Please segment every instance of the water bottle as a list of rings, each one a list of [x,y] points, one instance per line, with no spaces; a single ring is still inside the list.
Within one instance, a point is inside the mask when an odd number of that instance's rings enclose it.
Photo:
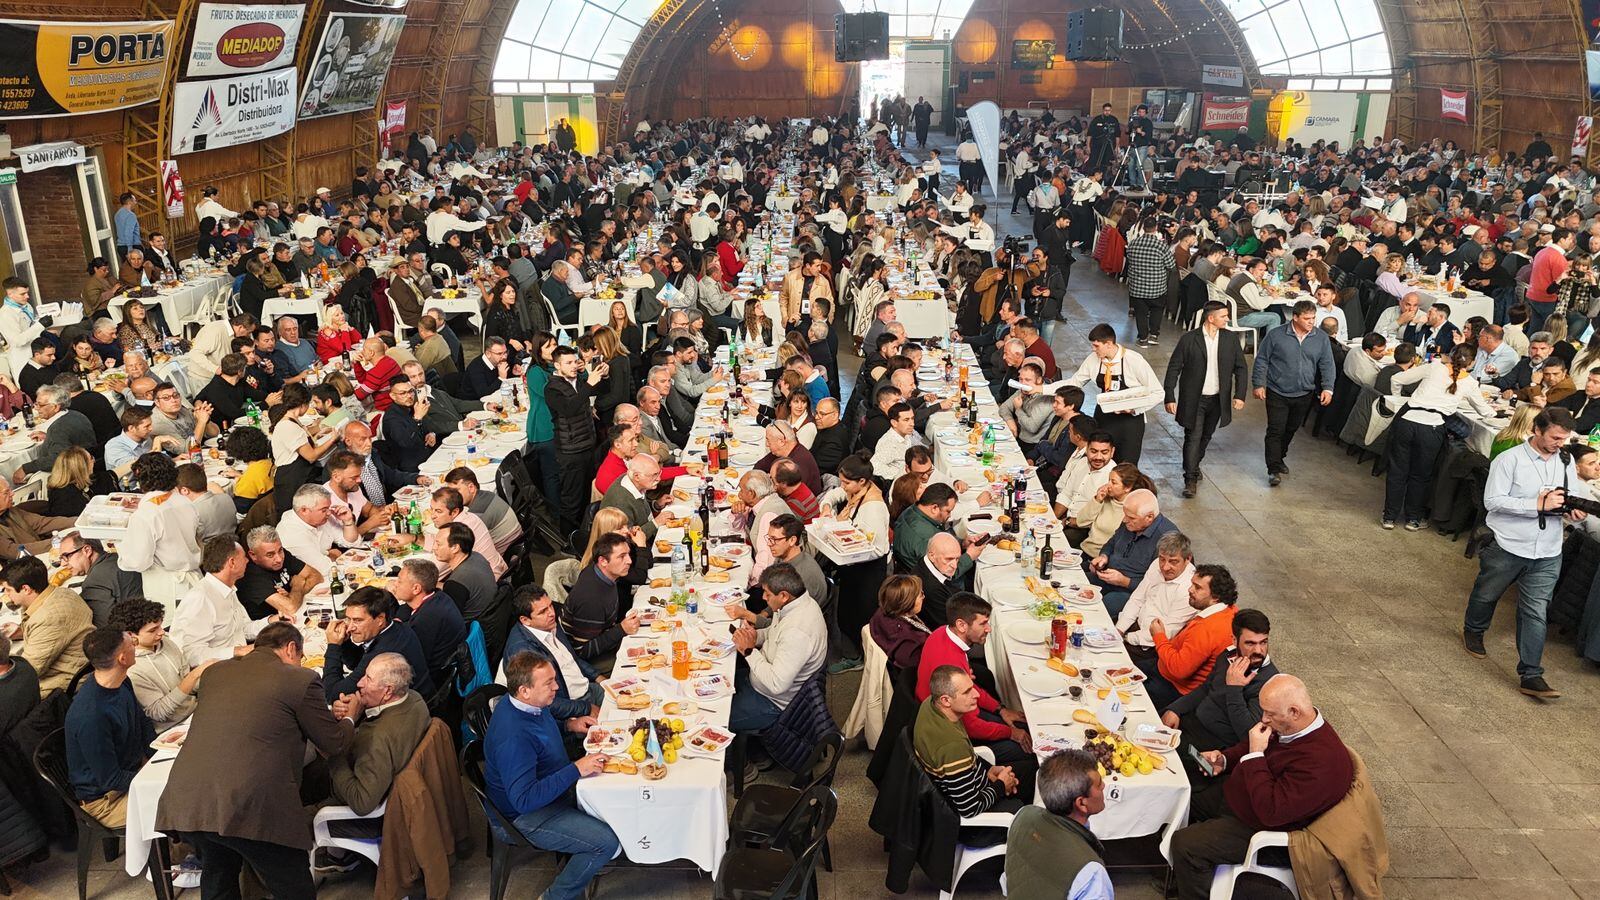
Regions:
[[[687,587],[690,562],[689,549],[681,542],[676,542],[672,552],[672,587],[674,595],[680,599]]]
[[[61,554],[62,537],[58,534],[53,534],[51,540],[51,557],[54,559],[59,559]]]
[[[685,607],[686,612],[690,617],[698,616],[699,612],[699,600],[696,589],[690,588]]]
[[[477,455],[477,446],[476,442],[475,431],[468,431],[469,436],[466,447],[466,452],[469,457]]]
[[[378,546],[374,545],[372,557],[372,565],[375,572],[381,573],[385,565],[385,560],[381,550]]]
[[[1021,564],[1024,571],[1031,571],[1037,563],[1037,547],[1031,530],[1023,528],[1020,539],[1021,557]]]

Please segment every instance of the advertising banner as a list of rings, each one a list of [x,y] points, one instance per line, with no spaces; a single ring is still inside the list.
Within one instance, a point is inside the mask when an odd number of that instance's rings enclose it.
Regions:
[[[1206,84],[1214,84],[1227,86],[1240,87],[1244,86],[1243,68],[1234,66],[1214,65],[1202,65],[1202,82]]]
[[[1277,136],[1281,139],[1293,140],[1303,144],[1309,144],[1319,140],[1331,142],[1336,141],[1342,146],[1348,146],[1355,136],[1360,106],[1360,95],[1353,92],[1295,92],[1281,93],[1273,102],[1284,99],[1281,109],[1281,132]]]
[[[978,147],[992,197],[998,198],[1000,137],[1000,111],[998,105],[991,101],[981,101],[968,109],[968,122],[974,141]]]
[[[1247,126],[1249,121],[1250,98],[1226,97],[1208,97],[1203,100],[1200,130],[1234,130],[1242,126]]]
[[[187,72],[188,76],[216,77],[271,70],[293,65],[301,31],[305,7],[301,5],[235,5],[212,3],[200,3]]]
[[[291,67],[272,72],[255,73],[225,79],[180,83],[175,88],[171,151],[173,156],[252,142],[289,131],[295,123],[296,70]]]
[[[175,160],[162,160],[160,163],[161,173],[163,204],[169,219],[178,219],[183,217],[185,209],[183,184]]]
[[[386,105],[384,116],[380,120],[380,128],[383,148],[388,149],[392,144],[393,135],[404,130],[407,115],[408,101],[388,101]]]
[[[168,21],[92,22],[0,20],[0,120],[85,114],[132,107],[158,99],[163,92],[173,22]]]
[[[32,172],[51,167],[77,164],[86,161],[86,148],[77,142],[68,140],[15,148],[13,152],[21,161],[20,167],[23,172]]]
[[[299,108],[299,118],[304,119],[375,109],[405,21],[405,15],[335,12],[328,16],[320,45],[310,64]]]
[[[1467,103],[1467,91],[1454,91],[1440,88],[1440,99],[1441,119],[1464,123],[1468,122]]]
[[[1571,146],[1571,156],[1583,158],[1587,156],[1593,124],[1593,117],[1587,116],[1578,116]]]

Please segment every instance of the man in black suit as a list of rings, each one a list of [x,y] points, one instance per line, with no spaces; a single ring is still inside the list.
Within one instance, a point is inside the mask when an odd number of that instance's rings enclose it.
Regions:
[[[1229,315],[1227,304],[1210,300],[1204,306],[1201,326],[1184,334],[1175,347],[1164,378],[1166,408],[1185,430],[1183,452],[1184,482],[1183,497],[1195,497],[1201,473],[1200,466],[1215,429],[1230,424],[1232,411],[1243,408],[1248,387],[1248,380],[1243,351],[1236,336],[1226,331]]]
[[[1209,676],[1201,685],[1170,704],[1160,715],[1167,727],[1182,728],[1184,742],[1201,751],[1225,749],[1245,740],[1252,727],[1261,720],[1259,695],[1263,685],[1279,672],[1269,655],[1269,619],[1259,610],[1242,609],[1235,614],[1232,627],[1236,644],[1222,652],[1214,662]]]
[[[373,587],[356,589],[343,603],[345,617],[332,622],[326,629],[327,648],[323,673],[323,685],[327,701],[331,703],[346,694],[354,694],[370,660],[382,652],[400,653],[411,666],[414,676],[412,687],[425,697],[433,693],[433,685],[427,661],[420,641],[408,625],[395,619],[395,601],[388,591]]]
[[[930,539],[925,553],[915,566],[913,573],[921,579],[924,595],[924,602],[919,616],[930,630],[948,624],[946,609],[948,599],[955,593],[970,590],[971,570],[958,576],[958,563],[963,552],[960,542],[950,533],[938,532]]]

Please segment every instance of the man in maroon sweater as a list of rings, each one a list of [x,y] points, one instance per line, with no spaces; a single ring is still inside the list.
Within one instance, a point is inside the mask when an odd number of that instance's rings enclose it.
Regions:
[[[944,665],[956,666],[969,676],[973,674],[969,653],[983,645],[991,630],[991,604],[974,593],[962,591],[951,595],[946,606],[947,624],[933,631],[924,643],[917,672],[916,693],[918,701],[925,701],[930,694],[930,678],[935,669]],[[975,686],[978,693],[978,706],[961,716],[961,722],[972,742],[992,748],[996,764],[1007,765],[1032,760],[1031,738],[1022,713],[1001,706],[998,700],[984,688]]]
[[[1215,866],[1243,862],[1252,834],[1262,830],[1287,831],[1300,830],[1348,795],[1354,776],[1353,761],[1338,735],[1313,706],[1304,682],[1293,676],[1277,674],[1259,692],[1263,720],[1251,729],[1245,741],[1226,750],[1201,753],[1223,783],[1197,792],[1192,800],[1191,825],[1176,832],[1171,843],[1171,859],[1180,900],[1203,900],[1209,896]]]

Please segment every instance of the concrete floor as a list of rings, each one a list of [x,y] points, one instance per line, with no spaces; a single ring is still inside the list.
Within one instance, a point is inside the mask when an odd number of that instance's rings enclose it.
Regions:
[[[1545,657],[1549,681],[1566,696],[1548,703],[1517,694],[1511,611],[1503,611],[1487,637],[1488,660],[1473,660],[1459,646],[1461,614],[1476,568],[1457,544],[1429,532],[1382,531],[1378,525],[1383,484],[1330,441],[1299,435],[1289,456],[1293,472],[1278,489],[1268,488],[1262,459],[1263,405],[1252,399],[1213,442],[1198,497],[1181,499],[1181,431],[1164,412],[1150,416],[1141,468],[1157,481],[1165,511],[1194,541],[1198,561],[1227,564],[1241,585],[1241,604],[1262,608],[1273,618],[1273,654],[1282,669],[1304,678],[1324,716],[1365,759],[1384,805],[1391,866],[1385,896],[1402,900],[1600,897],[1600,717],[1600,679],[1575,656],[1569,639],[1553,634]],[[832,833],[835,872],[819,874],[820,898],[884,897],[882,840],[865,826],[876,793],[863,774],[868,754],[858,747],[846,754],[836,785],[842,806]],[[1084,259],[1077,267],[1053,346],[1062,368],[1074,367],[1088,353],[1087,330],[1109,321],[1130,344],[1133,338],[1123,290]],[[620,868],[601,877],[600,897],[698,898],[710,895],[709,876],[657,869]],[[67,898],[75,889],[72,856],[58,851],[46,863],[11,873],[17,898]],[[92,897],[148,898],[148,885],[122,875],[120,863],[95,866]],[[487,861],[479,848],[455,867],[453,896],[486,896]],[[511,897],[536,897],[552,876],[543,858],[516,870]],[[1114,874],[1119,899],[1148,900],[1161,897],[1148,872]],[[322,897],[370,897],[370,869],[327,880]],[[859,679],[850,675],[834,679],[829,696],[838,721],[844,721]],[[994,876],[978,869],[961,887],[962,898],[999,897]],[[1161,344],[1146,353],[1160,373],[1178,333],[1167,324]],[[1027,222],[1000,211],[997,232],[1025,233]],[[905,897],[934,898],[938,893],[918,874]]]

